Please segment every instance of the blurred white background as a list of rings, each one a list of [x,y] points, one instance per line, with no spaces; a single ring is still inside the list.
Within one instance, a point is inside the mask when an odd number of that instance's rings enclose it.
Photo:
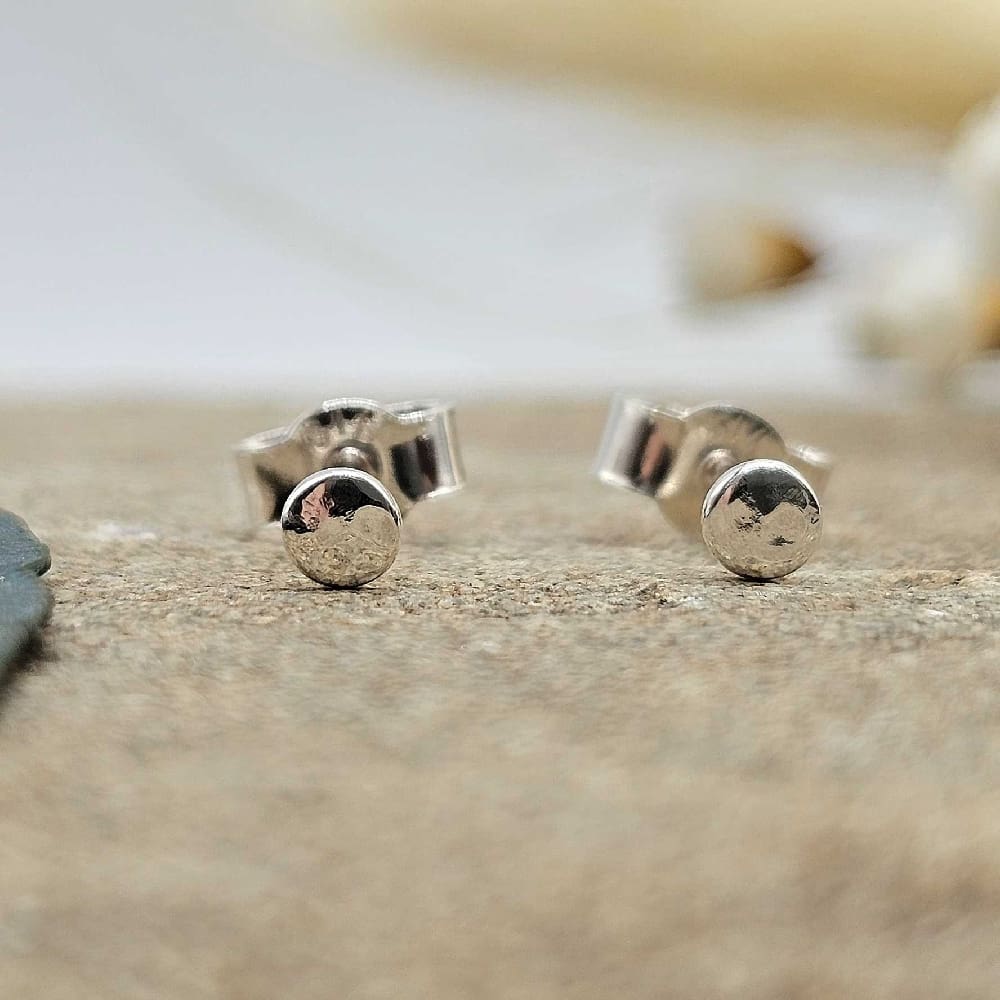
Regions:
[[[938,153],[922,135],[875,135],[783,122],[745,124],[557,82],[542,86],[447,69],[359,42],[331,13],[254,2],[55,2],[6,5],[0,51],[4,82],[2,218],[3,388],[6,392],[84,390],[306,394],[594,392],[641,384],[707,393],[787,391],[834,396],[874,383],[846,346],[844,328],[859,281],[891,248],[942,222]],[[696,311],[685,305],[677,277],[676,224],[707,199],[779,205],[825,249],[822,278],[765,298]]]

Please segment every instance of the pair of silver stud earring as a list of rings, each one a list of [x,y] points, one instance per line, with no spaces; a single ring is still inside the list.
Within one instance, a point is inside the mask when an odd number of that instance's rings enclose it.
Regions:
[[[287,426],[253,436],[237,445],[237,458],[247,498],[251,528],[278,520],[289,557],[306,576],[328,587],[354,588],[376,579],[391,566],[399,550],[401,519],[418,501],[459,491],[465,484],[451,406],[436,402],[383,405],[364,399],[334,399]],[[720,404],[685,410],[657,407],[640,400],[620,398],[612,405],[596,464],[597,476],[607,484],[654,498],[668,521],[689,535],[700,531],[709,550],[727,569],[747,579],[774,580],[800,569],[816,549],[822,532],[822,512],[815,490],[826,487],[831,461],[816,449],[787,445],[771,425],[749,411]]]

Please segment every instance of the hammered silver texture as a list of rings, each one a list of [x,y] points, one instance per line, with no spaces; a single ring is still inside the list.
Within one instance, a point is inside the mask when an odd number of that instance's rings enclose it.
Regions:
[[[702,534],[707,547],[724,566],[741,577],[758,580],[775,580],[786,576],[798,569],[809,559],[819,544],[822,532],[822,513],[818,499],[806,479],[788,464],[776,460],[759,459],[741,463],[723,473],[710,489],[704,501],[702,516]]]
[[[307,477],[294,488],[285,502],[280,521],[285,548],[296,566],[312,580],[332,588],[355,588],[370,582],[385,573],[393,563],[399,551],[401,514],[392,494],[372,475],[354,468],[324,469]]]

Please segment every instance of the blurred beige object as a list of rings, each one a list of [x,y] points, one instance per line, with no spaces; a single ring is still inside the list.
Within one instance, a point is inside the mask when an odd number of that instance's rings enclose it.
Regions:
[[[341,0],[341,6],[395,39],[441,51],[458,58],[502,65],[549,77],[572,74],[586,80],[609,80],[653,90],[683,91],[684,95],[775,109],[952,127],[968,109],[1000,89],[1000,6],[995,0],[961,0],[948,4],[919,0],[848,0],[840,4],[804,3],[799,0],[717,0],[712,4],[675,0],[358,0]]]
[[[973,267],[990,282],[1000,283],[1000,96],[990,104],[971,113],[964,124],[952,154],[951,177],[959,199],[963,226],[969,242],[969,251]]]
[[[861,349],[870,356],[906,358],[917,363],[934,376],[944,377],[982,352],[1000,349],[1000,98],[968,115],[951,156],[950,178],[959,206],[959,225],[956,239],[940,239],[915,248],[896,262],[870,294],[860,316],[857,333]]]
[[[961,247],[943,240],[918,246],[902,257],[878,278],[861,310],[856,333],[862,351],[870,356],[910,360],[935,380],[945,379],[961,366],[996,344],[999,299],[994,288],[980,282]]]
[[[815,263],[817,255],[799,236],[779,224],[761,220],[745,213],[713,210],[692,217],[687,223],[683,237],[683,265],[687,284],[694,298],[709,300],[731,298],[784,286],[804,275]]]

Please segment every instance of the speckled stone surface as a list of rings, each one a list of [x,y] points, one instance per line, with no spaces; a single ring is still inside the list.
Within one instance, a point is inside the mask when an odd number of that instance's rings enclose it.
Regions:
[[[0,503],[23,514],[53,549],[56,606],[41,654],[6,687],[0,720],[0,996],[60,998],[595,998],[997,997],[1000,980],[1000,414],[873,415],[765,410],[788,436],[832,449],[840,461],[825,503],[825,542],[812,563],[780,584],[741,583],[671,532],[650,502],[604,488],[587,475],[604,407],[548,407],[543,434],[527,405],[459,411],[470,484],[467,493],[416,508],[404,525],[401,555],[390,572],[359,593],[327,593],[294,572],[274,531],[244,543],[231,530],[239,503],[226,452],[235,439],[288,418],[289,408],[120,405],[7,408],[0,423],[5,472]]]

